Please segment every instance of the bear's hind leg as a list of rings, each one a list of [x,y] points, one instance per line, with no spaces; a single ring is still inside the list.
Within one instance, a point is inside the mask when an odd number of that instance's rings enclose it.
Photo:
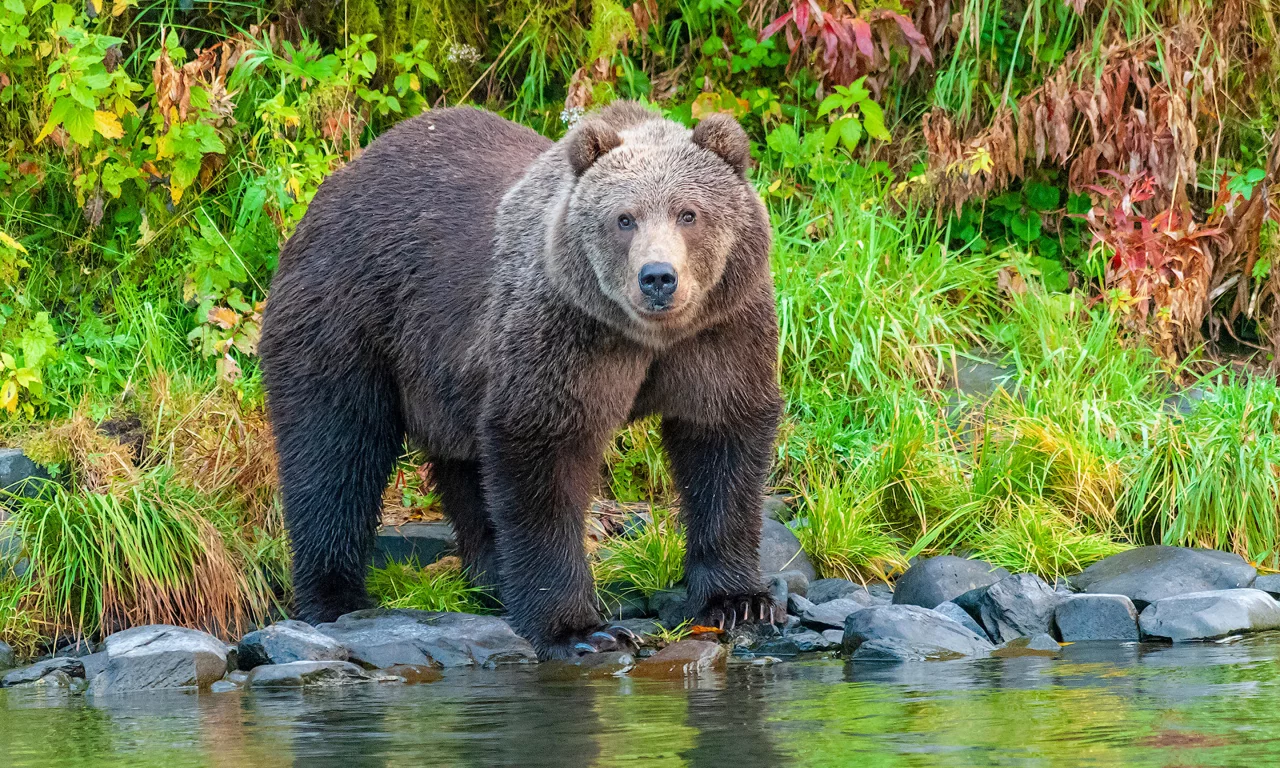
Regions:
[[[312,624],[331,621],[343,614],[370,606],[365,584],[373,542],[380,519],[382,495],[404,439],[394,385],[376,373],[350,369],[340,378],[307,377],[301,381],[281,380],[281,386],[270,388],[268,397],[279,460],[279,471],[285,518],[293,550],[293,576],[296,616]]]
[[[445,514],[452,525],[463,564],[473,585],[487,589],[491,597],[497,598],[499,573],[494,530],[484,503],[480,465],[478,461],[433,460],[432,473],[436,489],[440,496]]]

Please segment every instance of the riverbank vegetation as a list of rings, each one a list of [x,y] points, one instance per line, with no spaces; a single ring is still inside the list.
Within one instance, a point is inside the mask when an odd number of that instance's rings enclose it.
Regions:
[[[689,125],[713,111],[734,114],[753,137],[753,175],[774,220],[780,374],[787,404],[770,484],[790,499],[791,525],[820,572],[840,576],[891,575],[921,552],[963,551],[1052,578],[1136,543],[1192,544],[1232,550],[1267,568],[1280,567],[1280,395],[1273,376],[1280,336],[1280,191],[1280,14],[1266,2],[1070,0],[883,0],[637,0],[375,3],[6,0],[0,10],[0,438],[51,468],[57,483],[34,498],[5,500],[29,566],[0,579],[0,636],[29,649],[46,636],[92,634],[137,622],[172,621],[236,632],[287,602],[288,554],[276,493],[255,341],[276,256],[322,181],[386,128],[431,106],[477,103],[556,138],[585,111],[618,98],[640,98]],[[654,422],[627,428],[611,447],[599,494],[654,505],[660,522],[639,537],[601,541],[597,575],[650,593],[679,580],[682,543]],[[378,574],[373,589],[389,605],[476,607],[480,598],[448,566],[424,572],[398,567]],[[400,520],[438,515],[426,459],[407,450],[386,499]]]

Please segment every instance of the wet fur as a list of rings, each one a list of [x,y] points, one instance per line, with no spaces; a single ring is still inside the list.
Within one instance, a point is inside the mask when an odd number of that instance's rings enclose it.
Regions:
[[[762,488],[780,410],[775,371],[777,331],[768,261],[770,230],[763,206],[743,175],[745,139],[736,125],[713,124],[699,136],[632,103],[607,108],[556,143],[487,112],[466,108],[440,110],[406,121],[371,144],[362,156],[325,181],[285,249],[270,294],[261,344],[270,412],[277,443],[285,513],[294,551],[295,612],[303,619],[323,622],[368,605],[364,581],[386,481],[406,435],[432,458],[436,483],[468,568],[479,581],[497,582],[514,626],[546,656],[564,655],[601,624],[583,544],[585,513],[607,441],[627,421],[661,413],[662,437],[681,493],[688,540],[687,580],[693,605],[712,617],[745,599],[761,604],[758,564]],[[615,262],[622,246],[605,239],[614,212],[603,208],[624,189],[645,190],[642,202],[660,215],[674,186],[700,206],[699,228],[679,232],[700,294],[678,321],[658,327],[639,319],[614,296],[628,279]]]

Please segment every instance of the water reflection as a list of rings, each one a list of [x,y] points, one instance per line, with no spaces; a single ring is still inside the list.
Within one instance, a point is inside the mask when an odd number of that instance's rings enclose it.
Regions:
[[[692,766],[696,768],[869,765],[946,766],[997,765],[1065,766],[1270,765],[1280,760],[1280,717],[1273,703],[1280,694],[1280,637],[1262,637],[1221,644],[1176,646],[1078,644],[1064,648],[1058,659],[1025,658],[896,665],[855,665],[834,660],[731,667],[728,672],[683,682],[559,676],[534,668],[450,673],[443,682],[415,687],[367,686],[333,690],[260,694],[148,694],[97,700],[31,691],[0,691],[0,766],[246,767],[291,765],[309,768],[399,768],[403,766]]]

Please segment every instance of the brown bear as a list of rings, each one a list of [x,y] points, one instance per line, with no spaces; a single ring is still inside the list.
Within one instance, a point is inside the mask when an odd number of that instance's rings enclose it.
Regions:
[[[733,118],[714,114],[690,130],[636,103],[618,103],[588,117],[556,143],[496,115],[472,108],[437,109],[399,124],[323,183],[282,255],[266,309],[261,354],[293,559],[297,615],[318,623],[367,606],[365,578],[385,485],[406,436],[430,457],[435,482],[466,568],[481,583],[495,583],[513,626],[547,658],[625,645],[625,631],[603,626],[584,549],[585,514],[608,440],[628,421],[659,413],[663,443],[680,493],[688,543],[686,575],[691,608],[706,624],[781,617],[762,585],[758,565],[763,487],[781,408],[776,378],[777,330],[769,262],[770,224],[759,197],[746,177],[749,139]]]

